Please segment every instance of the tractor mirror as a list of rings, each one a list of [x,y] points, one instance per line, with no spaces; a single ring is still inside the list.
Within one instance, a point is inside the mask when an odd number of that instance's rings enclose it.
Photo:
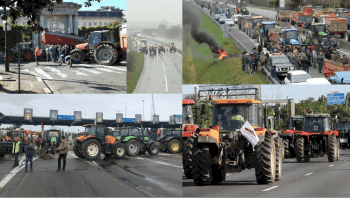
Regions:
[[[204,104],[202,104],[200,110],[200,115],[205,115],[206,113],[206,108],[205,110],[206,105]]]

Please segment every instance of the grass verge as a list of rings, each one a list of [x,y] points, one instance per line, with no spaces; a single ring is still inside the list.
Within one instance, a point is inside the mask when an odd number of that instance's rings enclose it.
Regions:
[[[135,52],[128,52],[127,55],[128,64],[127,67],[127,93],[132,93],[134,90],[141,75],[143,69],[144,61],[144,55],[143,53]]]

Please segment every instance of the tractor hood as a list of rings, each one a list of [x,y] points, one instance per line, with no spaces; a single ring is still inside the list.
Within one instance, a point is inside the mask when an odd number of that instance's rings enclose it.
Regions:
[[[82,50],[87,48],[85,47],[89,44],[88,43],[84,43],[82,44],[76,45],[75,49],[81,49]]]
[[[319,35],[323,36],[327,36],[328,35],[324,32],[319,32]]]

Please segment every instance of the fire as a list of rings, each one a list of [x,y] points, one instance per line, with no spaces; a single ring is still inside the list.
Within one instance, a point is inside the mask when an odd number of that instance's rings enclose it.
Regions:
[[[219,55],[219,60],[220,60],[227,56],[225,51],[223,51],[222,52],[221,47],[218,52],[219,52],[220,56]]]

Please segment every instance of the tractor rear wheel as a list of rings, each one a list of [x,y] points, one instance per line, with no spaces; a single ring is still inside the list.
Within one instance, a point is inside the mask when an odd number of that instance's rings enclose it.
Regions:
[[[298,137],[296,141],[296,147],[295,149],[297,162],[299,163],[308,162],[310,161],[310,157],[305,151],[305,139],[301,137]]]
[[[327,152],[328,160],[329,162],[333,162],[336,161],[337,155],[337,140],[335,135],[330,135],[328,138],[328,147],[327,145],[328,149]]]
[[[283,152],[284,145],[282,145],[282,140],[279,136],[278,138],[275,138],[276,154],[276,176],[275,180],[277,181],[281,179],[282,171]]]
[[[128,155],[133,157],[134,156],[138,155],[140,151],[140,145],[138,141],[134,139],[129,140],[126,144],[126,150]]]
[[[116,62],[118,57],[118,53],[117,49],[110,44],[102,44],[98,46],[94,52],[94,57],[97,63],[101,65],[112,65]]]
[[[147,151],[150,155],[157,155],[159,152],[159,148],[158,144],[154,143],[152,143],[149,147]]]
[[[89,140],[88,140],[82,144],[82,153],[85,159],[90,161],[94,161],[96,160],[100,157],[101,151],[101,146],[99,141],[95,139],[91,139]]]
[[[187,179],[191,179],[192,177],[191,171],[193,167],[192,166],[192,153],[194,141],[194,139],[193,137],[189,137],[184,143],[184,149],[182,157],[183,161],[183,165],[184,173]]]
[[[272,136],[268,135],[269,136],[265,137],[264,141],[260,143],[256,146],[256,156],[257,164],[255,167],[255,171],[256,179],[258,184],[269,184],[273,183],[276,179],[276,153],[275,142]]]
[[[80,143],[75,143],[73,147],[73,150],[75,155],[80,158],[83,158],[83,155],[81,150],[82,148],[82,144]]]
[[[289,148],[289,139],[283,139],[284,152],[284,156],[287,158],[291,157],[291,154]]]
[[[167,149],[170,153],[175,154],[176,154],[180,152],[182,148],[181,143],[179,140],[175,139],[174,139],[170,141],[169,141],[167,145]]]
[[[119,158],[125,158],[125,153],[126,155],[125,148],[124,144],[123,144],[119,142],[117,143],[116,141],[113,145],[112,152],[113,156],[118,159]]]
[[[72,63],[77,64],[81,64],[83,62],[84,58],[84,53],[79,49],[74,49],[76,50],[72,50],[71,55],[71,59]]]

